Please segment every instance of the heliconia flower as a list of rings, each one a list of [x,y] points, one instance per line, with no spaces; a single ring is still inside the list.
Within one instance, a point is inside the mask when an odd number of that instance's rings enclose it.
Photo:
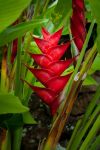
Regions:
[[[45,85],[45,84],[48,80],[54,76],[53,72],[49,71],[51,70],[45,69],[35,69],[31,67],[27,67],[35,76],[41,83]]]
[[[51,45],[52,46],[56,46],[58,43],[60,39],[62,33],[63,27],[61,29],[56,32],[52,34],[51,34],[44,28],[42,28],[42,30],[43,38],[48,41]]]
[[[37,87],[32,85],[25,81],[33,90],[34,91],[40,96],[45,103],[49,105],[50,104],[51,104],[56,97],[56,96],[55,92],[50,89],[41,87]]]
[[[50,63],[46,68],[50,70],[56,75],[58,76],[62,74],[66,68],[68,68],[71,63],[72,63],[74,59],[69,59],[67,60],[60,60],[55,62],[55,61]]]
[[[49,89],[53,89],[51,90],[55,92],[56,93],[57,93],[61,92],[66,84],[70,77],[70,74],[65,76],[60,76],[54,77],[50,79],[45,83],[46,87],[51,88]]]
[[[42,27],[42,34],[44,39],[45,39],[49,38],[51,34],[45,29],[47,28]]]
[[[30,55],[35,61],[38,65],[44,68],[46,68],[52,61],[51,57],[47,55],[43,54],[30,54],[29,52]]]
[[[84,0],[72,0],[72,5],[73,11],[71,19],[71,29],[72,35],[74,38],[75,36],[74,41],[78,49],[78,51],[81,51],[82,48],[86,37],[86,29],[85,25],[86,26],[85,11],[85,7]]]
[[[55,114],[61,102],[60,101],[60,95],[62,91],[67,83],[69,79],[71,74],[70,74],[63,76],[62,75],[62,74],[70,65],[74,60],[74,58],[72,59],[64,60],[60,60],[69,47],[70,46],[70,42],[68,42],[62,45],[58,45],[59,40],[61,36],[62,30],[63,28],[52,34],[51,34],[44,28],[42,28],[43,39],[35,38],[34,39],[37,45],[40,49],[42,53],[43,54],[33,54],[29,52],[28,53],[34,60],[39,66],[38,68],[34,68],[27,65],[25,65],[34,75],[44,86],[45,87],[37,87],[28,83],[25,81],[41,99],[41,100],[49,106],[52,114],[53,115]]]

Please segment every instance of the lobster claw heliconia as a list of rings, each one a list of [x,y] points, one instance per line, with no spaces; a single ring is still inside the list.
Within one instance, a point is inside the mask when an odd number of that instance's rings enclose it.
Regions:
[[[58,45],[62,32],[63,28],[52,34],[51,34],[44,28],[42,28],[42,31],[43,39],[38,38],[34,37],[34,40],[41,51],[43,53],[39,54],[33,54],[29,52],[29,54],[39,66],[38,69],[36,69],[27,65],[26,66],[34,75],[44,86],[45,87],[37,87],[28,83],[25,81],[41,99],[41,100],[49,106],[52,114],[53,115],[55,114],[60,104],[60,94],[64,88],[67,83],[69,79],[71,74],[70,74],[63,76],[61,75],[69,66],[73,61],[75,59],[61,60],[60,60],[61,58],[70,46],[70,42],[64,43],[66,44]]]
[[[74,37],[74,41],[77,47],[79,52],[80,52],[83,46],[86,36],[86,26],[85,11],[85,7],[84,0],[72,0],[72,5],[73,11],[71,19],[71,23],[69,24],[71,24],[71,28],[72,36]]]

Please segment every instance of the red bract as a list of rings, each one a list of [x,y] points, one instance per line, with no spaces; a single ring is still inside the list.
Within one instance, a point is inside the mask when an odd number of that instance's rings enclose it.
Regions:
[[[71,19],[71,29],[72,35],[74,38],[75,36],[74,41],[78,49],[78,51],[81,51],[82,48],[86,37],[86,31],[85,24],[86,26],[85,13],[85,9],[84,0],[72,0],[73,13]]]
[[[52,61],[51,57],[47,55],[43,54],[31,54],[29,53],[34,60],[35,60],[38,65],[44,68],[46,68]]]
[[[63,27],[61,29],[56,32],[52,34],[51,34],[44,28],[42,28],[42,30],[43,38],[48,41],[48,44],[49,42],[51,46],[56,46],[58,43],[60,39],[62,33]]]
[[[61,60],[60,60],[63,55],[70,45],[70,42],[68,42],[62,45],[58,45],[59,40],[61,36],[62,30],[62,28],[58,31],[52,34],[51,34],[44,28],[42,28],[43,39],[35,38],[34,39],[40,49],[42,53],[43,54],[33,54],[29,52],[29,54],[35,61],[39,66],[40,67],[39,69],[35,69],[26,65],[26,66],[34,75],[44,86],[44,88],[38,87],[28,84],[40,97],[50,108],[52,115],[54,115],[55,114],[60,103],[60,94],[64,88],[67,83],[69,79],[71,74],[63,76],[60,75],[69,67],[69,66],[73,61],[75,59]]]
[[[65,69],[69,67],[69,66],[73,61],[73,59],[70,59],[66,60],[61,60],[52,62],[46,67],[54,73],[54,74],[58,76],[62,74]]]

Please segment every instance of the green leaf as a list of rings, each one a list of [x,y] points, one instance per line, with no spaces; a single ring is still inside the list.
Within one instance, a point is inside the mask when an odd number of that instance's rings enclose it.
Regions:
[[[73,72],[74,70],[74,66],[72,65],[66,69],[62,74],[62,76],[64,76]]]
[[[34,81],[34,86],[40,87],[44,87],[44,85],[40,82],[36,81],[35,83]]]
[[[98,47],[98,51],[100,54],[100,12],[99,14],[100,10],[100,1],[98,0],[89,0],[93,13],[93,14],[97,21],[97,26],[98,24],[97,29],[97,36],[98,34],[97,41]]]
[[[92,144],[90,148],[92,150],[99,150],[100,146],[100,135],[98,135],[95,140]]]
[[[17,19],[25,8],[30,4],[31,0],[17,0],[19,1],[11,0],[0,0],[0,32],[3,30]]]
[[[57,27],[60,25],[58,24],[62,24],[59,26],[65,25],[63,23],[65,22],[66,24],[66,20],[70,17],[69,12],[71,9],[72,5],[71,2],[72,4],[71,0],[59,0],[55,8],[53,13],[52,14],[52,20],[55,26]]]
[[[23,122],[26,124],[36,124],[36,122],[30,113],[31,112],[26,112],[22,114],[23,118]]]
[[[18,113],[27,112],[29,110],[28,107],[26,107],[23,105],[22,104],[18,97],[15,96],[10,94],[0,94],[0,114],[14,113]]]
[[[95,71],[99,71],[100,69],[100,54],[98,53],[89,71],[89,74],[91,74],[95,72]]]
[[[88,145],[92,143],[93,139],[96,135],[100,128],[100,115],[97,116],[99,117],[97,117],[95,122],[94,123],[87,136],[86,137],[86,138],[82,144],[81,145],[80,150],[84,150],[87,149]]]
[[[88,75],[85,80],[84,79],[83,85],[97,85],[96,79],[95,81],[93,77]]]
[[[24,125],[23,120],[22,114],[13,114],[11,118],[10,116],[10,119],[9,119],[4,122],[7,128],[8,127],[9,129],[13,129],[11,128],[15,129],[23,126]]]
[[[48,21],[47,19],[34,19],[34,21],[27,22],[21,23],[15,26],[9,27],[1,33],[0,34],[0,46],[4,46],[2,45],[6,44],[16,38],[22,36],[27,32],[30,31],[35,27],[39,26],[44,23]]]

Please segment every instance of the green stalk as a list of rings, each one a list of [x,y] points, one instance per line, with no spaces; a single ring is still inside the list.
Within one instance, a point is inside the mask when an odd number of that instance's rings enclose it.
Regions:
[[[20,77],[21,67],[21,43],[22,41],[20,36],[18,39],[18,44],[17,57],[17,64],[16,68],[15,81],[15,95],[19,97],[20,98],[21,91],[20,87],[21,83]]]
[[[85,125],[87,120],[88,120],[89,117],[96,105],[99,100],[100,96],[100,84],[97,88],[96,92],[88,107],[82,121],[82,126],[84,126]]]
[[[99,137],[98,135],[90,148],[90,150],[96,150],[100,148],[100,134]]]
[[[38,14],[39,9],[40,5],[40,0],[37,0],[36,3],[35,9],[34,12],[33,19],[35,19]]]
[[[95,20],[93,20],[90,26],[89,30],[87,34],[86,39],[84,43],[83,47],[78,60],[73,74],[72,75],[70,81],[69,79],[69,84],[68,89],[66,95],[68,95],[68,94],[71,89],[71,85],[72,87],[73,80],[79,69],[81,64],[84,57],[85,52],[90,38],[92,32],[95,22]]]
[[[21,73],[21,45],[22,39],[20,36],[18,39],[18,43],[17,58],[17,64],[16,69],[15,84],[15,95],[19,97],[20,99],[21,97],[22,91],[21,86],[22,88],[21,83],[20,77]],[[18,127],[20,128],[14,129],[13,133],[13,137],[12,150],[20,150],[21,141],[22,135],[22,133],[23,127]]]
[[[100,128],[100,115],[99,115],[96,120],[92,128],[87,136],[85,140],[82,144],[79,150],[83,150],[87,149],[88,146],[91,142],[95,136],[97,132]],[[100,109],[99,108],[99,110],[100,110]]]
[[[66,150],[70,150],[71,145],[73,144],[73,140],[75,139],[76,135],[81,123],[81,119],[80,121],[79,119],[76,125],[72,135],[70,141],[68,143]]]
[[[33,62],[32,58],[31,60],[27,53],[26,51],[29,47],[30,43],[32,39],[31,33],[29,32],[28,32],[25,37],[24,44],[23,48],[24,54],[22,62],[23,62],[22,67],[21,71],[22,69],[21,77],[26,80],[31,82],[32,83],[33,76],[34,75],[30,76],[30,71],[27,70],[27,69],[23,64],[29,63],[28,64],[30,67],[33,63]],[[28,102],[31,95],[32,91],[26,84],[25,85],[23,81],[22,86],[23,84],[23,91],[24,95],[23,93],[23,99],[22,103],[26,106],[28,106]]]
[[[46,11],[48,4],[50,0],[45,0],[43,9],[43,13]]]
[[[86,71],[88,70],[88,66],[82,70],[83,75],[81,73],[81,75],[78,81],[75,81],[73,80],[79,69],[84,56],[87,45],[89,41],[90,36],[92,32],[93,27],[95,22],[93,21],[89,29],[89,32],[88,33],[83,47],[79,58],[74,72],[71,79],[70,78],[70,83],[68,84],[70,84],[67,94],[67,96],[64,107],[55,121],[49,134],[44,150],[55,150],[56,146],[62,132],[62,131],[67,119],[68,119],[70,113],[72,109],[74,103],[77,97],[80,86],[82,83],[81,78],[82,80],[82,77]],[[90,58],[94,59],[94,55],[91,54],[91,53],[96,51],[96,49],[92,49],[90,53],[91,57]],[[84,67],[83,65],[82,67]]]
[[[71,144],[70,150],[77,150],[79,146],[82,139],[88,130],[88,129],[90,126],[94,121],[94,120],[98,114],[100,110],[100,106],[97,106],[95,110],[89,119],[89,120],[84,127],[80,127],[82,128],[77,132],[76,137],[74,140],[72,146]]]
[[[20,127],[16,129],[15,128],[13,133],[14,139],[12,145],[12,150],[20,150],[21,143],[22,135],[23,127]]]
[[[94,108],[97,103],[98,99],[99,101],[100,93],[100,85],[99,87],[98,85],[97,90],[92,100],[91,101],[91,102],[88,107],[82,121],[80,123],[80,119],[78,122],[75,128],[70,140],[67,147],[67,150],[70,150],[70,145],[71,147],[72,143],[74,140],[76,136],[77,130],[78,132],[78,128],[80,125],[81,123],[83,127],[85,126],[86,122],[91,114]]]
[[[91,101],[91,103],[89,104],[88,108],[87,108],[86,113],[84,114],[83,120],[81,120],[81,123],[79,124],[80,127],[80,124],[81,124],[81,127],[84,127],[85,126],[88,120],[89,116],[91,115],[92,112],[96,105],[98,100],[99,100],[99,97],[100,97],[100,86],[99,87],[97,87],[97,90],[93,98]],[[76,134],[74,134],[74,132],[76,133],[78,130],[76,130],[76,126],[75,129],[76,131],[73,132],[72,136],[68,144],[68,146],[67,146],[67,150],[70,150],[70,147],[72,144],[75,138],[76,138]],[[80,121],[80,120],[79,120]],[[78,124],[78,123],[77,124]],[[77,126],[77,125],[76,125]],[[73,134],[74,134],[74,135]]]

